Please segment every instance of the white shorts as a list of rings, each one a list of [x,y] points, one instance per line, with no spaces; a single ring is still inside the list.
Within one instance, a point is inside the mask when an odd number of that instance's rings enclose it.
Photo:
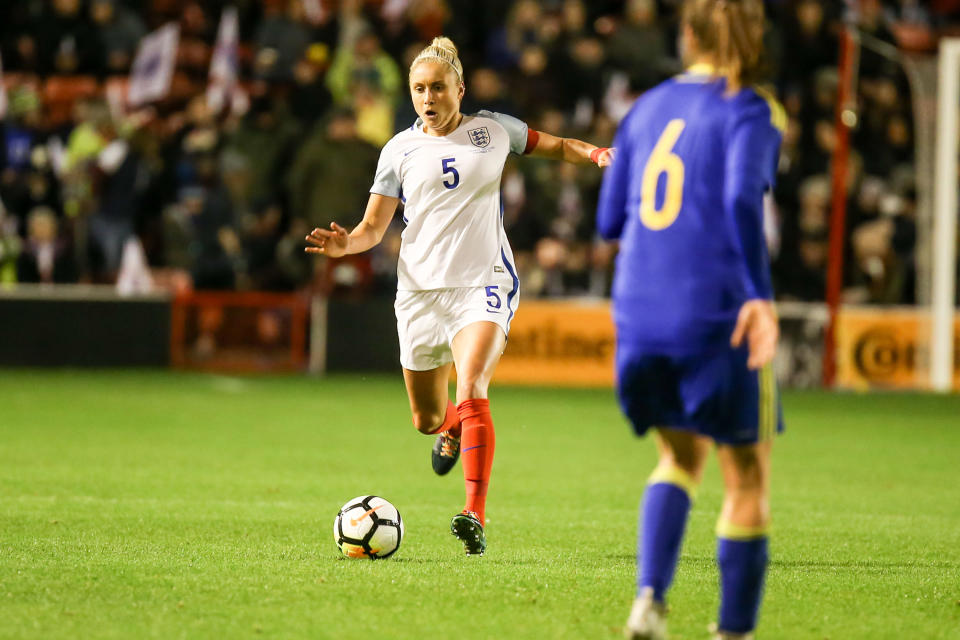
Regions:
[[[519,303],[519,287],[516,281],[490,286],[414,291],[398,291],[395,304],[400,350],[400,364],[408,370],[424,371],[436,368],[454,361],[450,344],[457,333],[469,324],[484,321],[496,323],[508,336],[510,324]]]

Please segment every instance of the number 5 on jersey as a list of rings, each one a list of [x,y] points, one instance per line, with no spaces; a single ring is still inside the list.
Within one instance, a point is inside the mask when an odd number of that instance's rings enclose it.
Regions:
[[[443,181],[444,186],[448,189],[453,189],[458,186],[460,179],[459,173],[456,168],[451,164],[456,161],[454,157],[450,157],[448,158],[443,158],[442,163],[443,175],[452,174],[452,181],[448,182],[446,178]]]
[[[683,119],[674,119],[668,123],[650,155],[642,175],[640,217],[643,224],[652,230],[661,230],[667,228],[677,219],[682,203],[685,169],[683,160],[672,151],[686,125]],[[656,205],[657,186],[663,173],[666,177],[665,192],[662,206],[658,209]]]

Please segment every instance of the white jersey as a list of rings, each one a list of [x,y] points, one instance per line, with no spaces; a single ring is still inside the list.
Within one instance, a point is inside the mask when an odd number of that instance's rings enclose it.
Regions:
[[[502,170],[509,152],[523,154],[527,140],[527,125],[515,117],[480,110],[476,115],[465,115],[456,130],[442,138],[425,134],[420,119],[410,128],[397,134],[383,147],[371,193],[401,198],[405,204],[403,232],[398,267],[398,290],[409,291],[485,286],[505,278],[516,280],[512,253],[503,228],[500,186]]]

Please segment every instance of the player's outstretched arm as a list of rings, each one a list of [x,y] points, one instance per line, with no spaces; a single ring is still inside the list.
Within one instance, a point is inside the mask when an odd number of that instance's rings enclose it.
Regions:
[[[752,299],[744,303],[739,312],[734,331],[731,337],[731,346],[738,348],[746,338],[748,348],[748,367],[755,370],[763,367],[773,360],[779,336],[779,329],[774,304],[771,300],[759,299]]]
[[[537,137],[535,145],[531,151],[530,155],[561,160],[577,164],[583,164],[594,163],[601,167],[606,167],[613,163],[615,150],[611,148],[599,147],[577,139],[557,137],[547,133],[536,131],[529,132]]]
[[[371,192],[363,219],[350,233],[335,222],[331,222],[330,229],[315,228],[305,239],[310,246],[305,248],[305,253],[322,254],[334,258],[349,254],[361,253],[377,245],[381,241],[401,199]]]

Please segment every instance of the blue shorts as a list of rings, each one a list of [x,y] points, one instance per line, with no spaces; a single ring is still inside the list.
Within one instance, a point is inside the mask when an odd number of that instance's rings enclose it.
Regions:
[[[708,351],[678,355],[655,353],[646,348],[618,341],[616,353],[617,393],[620,405],[638,435],[644,435],[650,427],[668,427],[692,431],[724,444],[749,444],[771,439],[774,434],[783,430],[782,408],[771,364],[758,371],[747,369],[747,348],[734,349],[723,346]]]

